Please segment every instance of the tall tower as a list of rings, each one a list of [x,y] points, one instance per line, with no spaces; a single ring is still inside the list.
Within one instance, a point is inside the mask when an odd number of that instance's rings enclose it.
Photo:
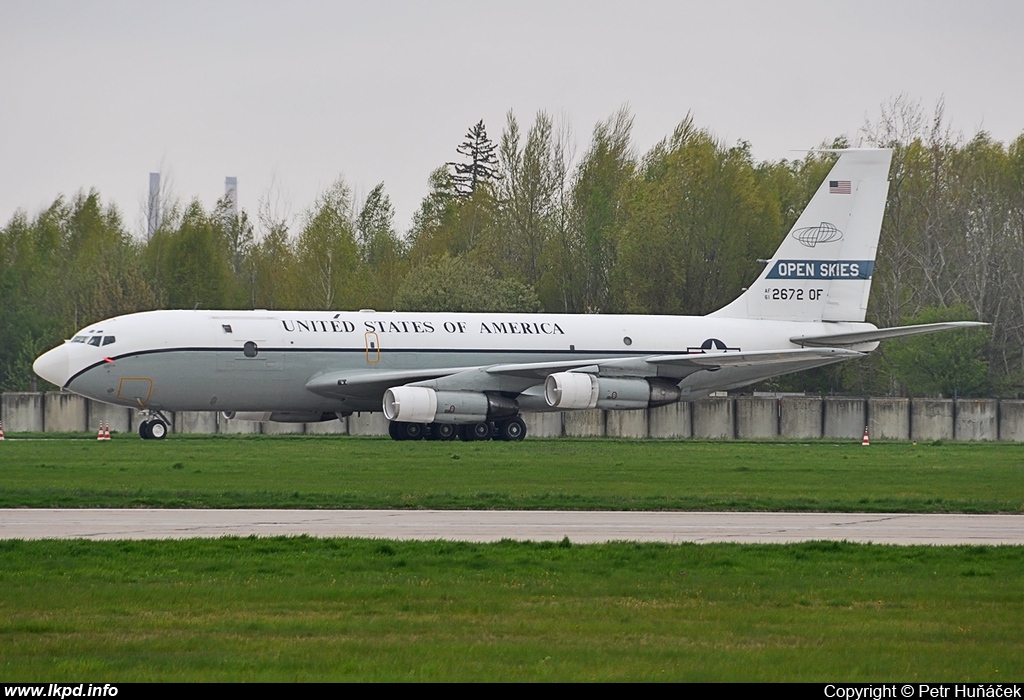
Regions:
[[[147,221],[147,241],[149,241],[159,227],[160,223],[159,201],[160,187],[160,172],[149,174],[149,191]]]

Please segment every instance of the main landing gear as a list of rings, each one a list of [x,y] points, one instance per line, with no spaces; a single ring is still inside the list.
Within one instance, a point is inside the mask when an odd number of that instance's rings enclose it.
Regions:
[[[527,429],[524,420],[519,415],[502,420],[460,425],[445,423],[433,423],[427,424],[392,421],[389,425],[389,434],[393,440],[452,440],[456,438],[466,442],[486,440],[521,441],[526,437]]]
[[[164,439],[167,435],[169,431],[168,425],[170,421],[158,411],[146,411],[141,414],[146,419],[138,425],[138,431],[141,438],[147,440],[151,439],[160,440]]]

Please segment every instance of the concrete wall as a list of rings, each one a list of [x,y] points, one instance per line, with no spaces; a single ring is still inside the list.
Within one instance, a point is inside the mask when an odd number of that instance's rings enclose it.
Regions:
[[[642,439],[648,437],[648,410],[640,410],[629,410],[607,411],[605,423],[607,437]]]
[[[350,435],[369,436],[388,436],[388,422],[382,412],[369,413],[363,412],[353,414],[348,417],[348,430]]]
[[[568,437],[603,437],[605,433],[605,411],[594,409],[592,410],[573,411],[563,413],[562,419],[564,435]]]
[[[667,438],[671,439],[688,438],[692,436],[692,427],[691,423],[692,405],[689,401],[649,409],[648,414],[648,435],[653,438]]]
[[[3,425],[5,433],[24,432],[40,432],[44,431],[43,412],[44,397],[42,393],[13,392],[3,394],[0,403],[0,421]]]
[[[773,397],[765,397],[739,397],[735,399],[735,413],[736,437],[742,439],[776,438],[779,434],[779,400]]]
[[[954,439],[969,441],[994,441],[999,439],[999,402],[995,400],[981,399],[961,399],[955,403],[955,418]]]
[[[81,396],[65,392],[46,392],[43,397],[43,427],[46,432],[85,432],[89,430],[87,423],[87,399]],[[92,431],[98,431],[99,426],[95,426]]]
[[[348,435],[348,418],[343,418],[305,424],[305,433],[310,434],[325,435],[329,434],[338,435]]]
[[[852,439],[862,438],[867,423],[867,403],[863,398],[840,397],[826,397],[823,402],[824,420],[823,436],[835,438]]]
[[[563,428],[562,423],[562,414],[558,412],[528,412],[522,414],[523,419],[527,427],[527,437],[546,438],[552,438],[561,437]]]
[[[999,439],[1005,441],[1024,442],[1024,401],[1016,401],[1004,400],[999,403]]]
[[[129,408],[93,401],[87,401],[87,425],[89,431],[97,430],[101,422],[109,426],[111,433],[125,434],[134,432],[132,419],[134,412]]]
[[[185,434],[216,434],[218,431],[218,416],[216,412],[202,411],[178,411],[174,416],[174,424],[172,430],[174,433]]]
[[[305,423],[300,423],[267,421],[260,424],[260,430],[262,434],[270,435],[305,434]]]
[[[226,418],[221,412],[215,413],[217,424],[217,432],[223,434],[261,434],[261,423],[257,421],[251,421]]]
[[[910,400],[903,398],[868,398],[868,417],[869,435],[871,439],[894,440],[910,440]]]
[[[911,439],[916,440],[952,440],[954,436],[954,404],[953,400],[937,399],[912,399],[911,404]]]
[[[1024,401],[958,400],[827,397],[715,397],[693,402],[674,404],[644,411],[608,411],[594,410],[560,413],[524,413],[528,435],[536,437],[580,437],[647,438],[758,439],[779,437],[798,439],[826,438],[859,440],[867,423],[872,440],[922,440],[1005,441],[1024,442]],[[138,430],[139,413],[131,409],[90,401],[66,392],[32,393],[4,393],[0,402],[0,418],[6,433],[33,432],[95,432],[103,421],[116,433],[130,433]],[[344,419],[313,423],[262,423],[227,419],[215,412],[166,412],[174,433],[273,434],[345,434],[369,436],[388,436],[388,423],[381,412],[356,414]]]
[[[822,438],[822,399],[816,398],[783,397],[781,401],[780,422],[780,435],[785,438],[806,439]]]
[[[734,437],[734,402],[731,398],[723,397],[714,397],[700,400],[692,403],[691,407],[693,418],[693,437],[708,439],[728,439]]]

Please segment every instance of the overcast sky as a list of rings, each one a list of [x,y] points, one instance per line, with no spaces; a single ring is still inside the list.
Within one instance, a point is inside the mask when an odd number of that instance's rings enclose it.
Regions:
[[[643,2],[564,1],[444,2],[209,0],[194,2],[0,0],[0,226],[19,208],[34,216],[57,197],[92,188],[119,207],[131,231],[142,233],[149,172],[160,171],[183,203],[196,197],[209,209],[223,193],[225,176],[238,176],[240,204],[255,218],[259,199],[269,196],[296,220],[339,175],[362,197],[382,180],[397,210],[396,227],[404,232],[427,189],[426,178],[435,167],[458,158],[455,149],[470,125],[482,119],[497,142],[510,109],[525,129],[541,109],[571,126],[582,154],[595,124],[626,103],[634,115],[634,144],[640,153],[667,135],[688,113],[728,144],[748,140],[757,159],[793,158],[792,152],[844,134],[855,140],[864,121],[877,119],[882,104],[903,93],[930,112],[943,96],[949,124],[969,137],[982,129],[1006,144],[1024,131],[1024,2],[943,0]]]

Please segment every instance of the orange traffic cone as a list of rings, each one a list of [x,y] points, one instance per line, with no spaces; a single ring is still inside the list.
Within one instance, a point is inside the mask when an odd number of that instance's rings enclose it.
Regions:
[[[862,446],[869,446],[870,444],[868,431],[868,427],[866,425],[862,441]]]
[[[105,425],[104,430],[104,438],[105,440],[109,440],[111,439],[111,435],[110,431],[109,422],[107,422],[103,425]]]
[[[97,440],[100,441],[104,440],[104,437],[103,424],[101,420],[98,430],[97,435]]]
[[[3,431],[2,422],[0,422],[0,441],[5,440],[4,434]]]

